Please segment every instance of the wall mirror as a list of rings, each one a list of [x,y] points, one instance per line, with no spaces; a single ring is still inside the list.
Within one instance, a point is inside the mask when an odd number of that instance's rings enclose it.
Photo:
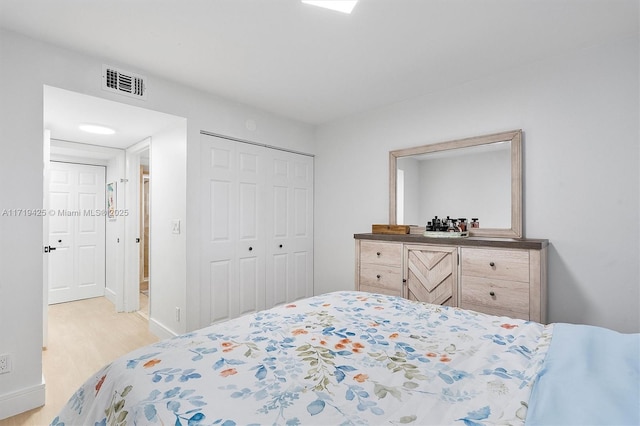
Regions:
[[[478,218],[479,228],[469,228],[470,236],[522,238],[522,135],[520,130],[511,131],[390,151],[389,223],[425,226],[434,216],[471,219]]]

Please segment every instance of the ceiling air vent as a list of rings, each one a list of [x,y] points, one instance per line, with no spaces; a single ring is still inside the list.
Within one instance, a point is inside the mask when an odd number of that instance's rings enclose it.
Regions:
[[[140,99],[146,99],[145,77],[138,74],[108,66],[103,64],[102,88],[105,90],[121,94]]]

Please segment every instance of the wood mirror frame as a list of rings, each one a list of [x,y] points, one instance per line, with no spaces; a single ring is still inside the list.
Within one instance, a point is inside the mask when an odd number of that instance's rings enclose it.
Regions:
[[[439,152],[469,147],[474,147],[499,142],[510,142],[511,164],[511,228],[469,228],[470,236],[484,237],[523,238],[522,225],[522,130],[514,130],[505,132],[438,143],[403,149],[390,151],[389,162],[389,224],[397,224],[397,158]]]

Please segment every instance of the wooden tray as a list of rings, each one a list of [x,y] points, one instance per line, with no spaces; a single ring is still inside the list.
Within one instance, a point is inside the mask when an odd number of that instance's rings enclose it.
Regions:
[[[410,225],[400,225],[378,224],[372,224],[372,234],[408,234],[410,230]]]

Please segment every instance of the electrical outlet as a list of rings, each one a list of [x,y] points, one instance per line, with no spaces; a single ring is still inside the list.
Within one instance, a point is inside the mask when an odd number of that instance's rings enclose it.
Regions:
[[[0,355],[0,374],[8,373],[11,372],[11,360],[9,355],[7,354],[4,354]]]

